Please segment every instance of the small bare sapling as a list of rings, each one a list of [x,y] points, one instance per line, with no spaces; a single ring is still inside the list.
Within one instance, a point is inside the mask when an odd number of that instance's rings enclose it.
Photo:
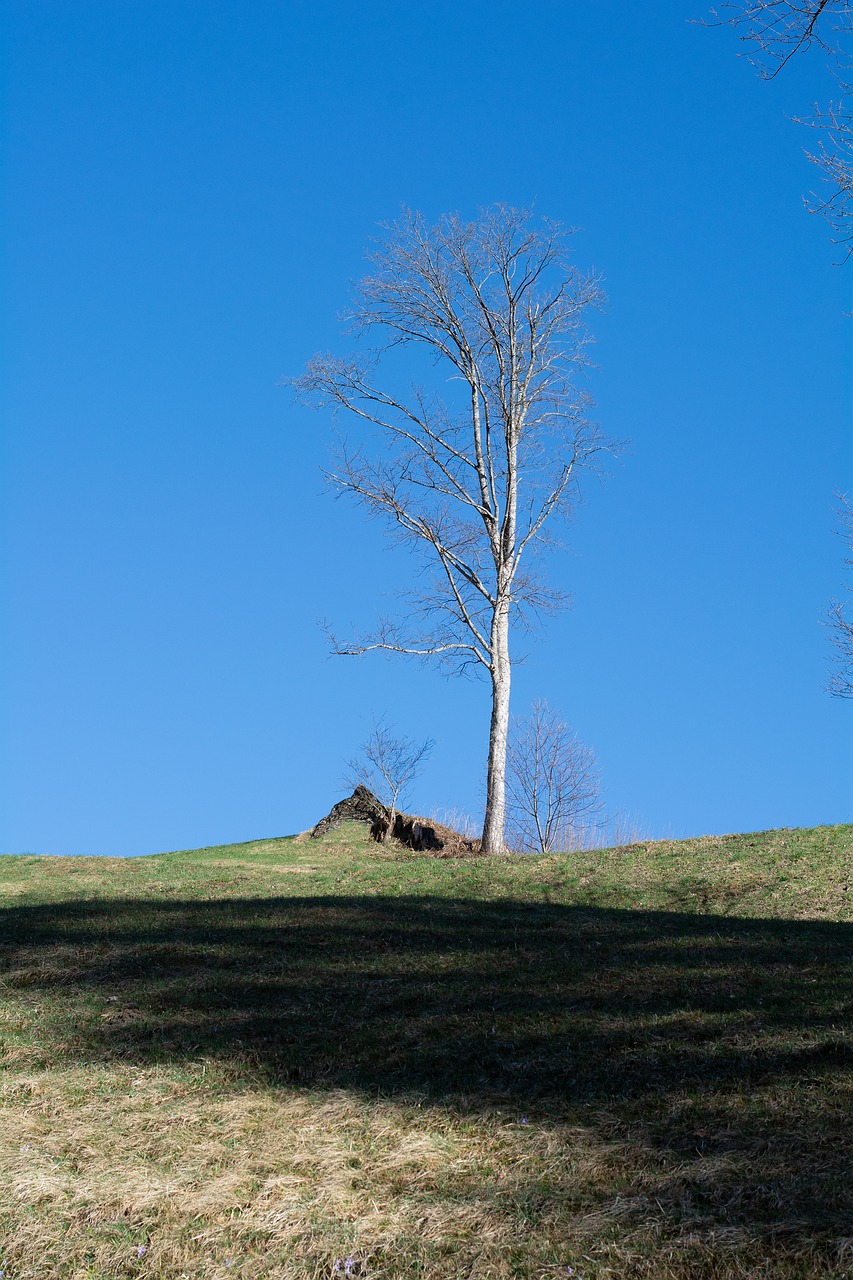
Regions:
[[[393,727],[381,719],[374,723],[371,733],[361,747],[358,755],[348,762],[348,785],[364,784],[372,791],[388,811],[389,823],[385,838],[393,830],[398,804],[409,794],[411,787],[435,745],[431,738],[419,744],[407,737],[397,737]]]
[[[834,696],[853,699],[853,606],[850,599],[836,598],[831,601],[827,619],[834,649],[834,669],[828,689]],[[847,543],[848,553],[844,562],[846,570],[853,570],[853,502],[845,496],[841,496],[838,531]],[[848,596],[853,598],[853,584],[845,589]]]
[[[602,811],[602,800],[599,771],[593,751],[581,742],[562,718],[543,701],[535,701],[529,716],[514,721],[508,754],[508,806],[510,817],[511,846],[519,851],[548,853],[577,847],[577,832],[588,827]]]

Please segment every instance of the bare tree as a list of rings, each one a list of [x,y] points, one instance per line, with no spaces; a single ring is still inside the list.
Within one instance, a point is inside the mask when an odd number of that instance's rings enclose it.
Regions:
[[[364,784],[372,791],[388,811],[389,821],[388,833],[393,831],[398,803],[407,794],[435,745],[431,738],[419,744],[408,738],[395,736],[393,729],[382,719],[374,723],[370,734],[361,747],[359,755],[348,763],[350,785]]]
[[[601,813],[602,802],[599,772],[593,751],[581,743],[565,721],[543,701],[536,701],[528,717],[515,721],[508,752],[508,802],[510,829],[514,845],[520,851],[545,853],[573,847],[572,834],[585,827]]]
[[[835,599],[830,603],[828,622],[835,652],[835,668],[829,686],[830,692],[836,697],[853,698],[853,611],[850,604],[840,599]],[[853,570],[853,506],[848,498],[842,497],[839,515],[839,531],[847,543],[848,553],[844,563],[848,570]],[[853,589],[848,588],[848,594],[853,593]]]
[[[343,444],[330,482],[385,519],[394,534],[423,556],[428,576],[422,591],[409,594],[406,621],[383,620],[374,634],[348,644],[332,639],[334,653],[359,654],[374,649],[439,658],[458,668],[478,666],[489,674],[492,696],[483,851],[500,852],[504,847],[506,755],[511,683],[510,626],[512,618],[559,604],[560,596],[542,586],[535,555],[545,545],[547,524],[568,511],[581,469],[593,467],[607,445],[587,416],[590,402],[577,377],[587,363],[586,313],[601,304],[600,281],[571,267],[566,258],[566,232],[546,220],[535,226],[529,213],[497,205],[469,223],[452,214],[430,227],[419,214],[404,210],[369,255],[373,270],[359,286],[350,324],[360,335],[382,335],[383,345],[355,358],[316,357],[296,385],[316,405],[344,409],[379,430],[382,444],[373,460]],[[421,349],[446,373],[442,395],[419,385],[398,393],[393,370],[379,386],[379,356],[392,348]]]
[[[839,86],[839,99],[822,108],[816,107],[813,115],[797,121],[820,132],[817,148],[808,155],[828,184],[829,194],[806,201],[809,209],[824,214],[833,230],[835,242],[847,246],[847,257],[853,250],[853,231],[850,220],[853,209],[853,116],[847,104],[851,93],[851,55],[850,38],[853,34],[853,4],[848,0],[731,0],[714,11],[715,22],[729,24],[741,30],[741,39],[752,47],[751,60],[765,80],[774,78],[795,55],[809,47],[819,47],[828,57]]]

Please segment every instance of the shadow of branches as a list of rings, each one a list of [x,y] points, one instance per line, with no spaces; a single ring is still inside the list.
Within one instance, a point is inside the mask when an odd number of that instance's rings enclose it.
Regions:
[[[284,1087],[357,1089],[371,1095],[418,1095],[479,1111],[509,1103],[532,1120],[594,1124],[600,1133],[641,1146],[659,1169],[657,1196],[678,1198],[725,1229],[787,1222],[786,1231],[850,1233],[853,1136],[853,925],[433,898],[284,897],[218,901],[88,901],[8,910],[1,953],[7,1000],[21,1000],[36,1021],[31,1048],[38,1063],[121,1060],[145,1063],[222,1058]]]

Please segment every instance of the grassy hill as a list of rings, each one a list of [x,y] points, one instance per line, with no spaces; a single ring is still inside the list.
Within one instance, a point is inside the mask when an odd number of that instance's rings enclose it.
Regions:
[[[594,854],[449,862],[378,848],[355,826],[316,842],[299,837],[172,853],[143,860],[0,858],[2,1101],[0,1116],[0,1268],[8,1280],[335,1277],[645,1277],[649,1280],[802,1280],[853,1276],[853,826],[642,844]]]

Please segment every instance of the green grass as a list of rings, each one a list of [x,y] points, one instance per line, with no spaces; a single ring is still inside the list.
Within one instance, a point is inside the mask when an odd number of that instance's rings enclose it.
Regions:
[[[363,1277],[563,1277],[665,1280],[853,1278],[853,826],[643,844],[585,855],[441,861],[377,847],[355,826],[321,840],[277,839],[131,860],[0,858],[3,1074],[0,1113],[0,1253],[8,1280],[333,1277],[336,1259],[352,1258],[351,1274]]]

